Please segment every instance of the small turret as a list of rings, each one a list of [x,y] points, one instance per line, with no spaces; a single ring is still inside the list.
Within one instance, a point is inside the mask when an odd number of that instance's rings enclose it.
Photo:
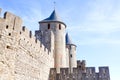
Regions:
[[[77,67],[76,54],[76,45],[72,43],[72,42],[67,32],[66,37],[66,47],[68,48],[69,52],[69,62],[70,72],[72,73],[73,72],[73,68],[76,67]]]

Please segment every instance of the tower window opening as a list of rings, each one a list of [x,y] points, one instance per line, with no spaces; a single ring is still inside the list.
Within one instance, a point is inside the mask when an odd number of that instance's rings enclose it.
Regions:
[[[50,24],[48,24],[48,29],[50,29]]]
[[[23,25],[22,30],[25,31],[25,26],[24,27]]]
[[[78,67],[81,69],[81,66]]]
[[[8,29],[8,25],[6,25],[6,29]]]
[[[5,47],[8,49],[10,49],[10,46],[8,45]]]
[[[7,34],[10,36],[11,36],[11,33]]]
[[[59,30],[61,30],[61,24],[59,24]]]
[[[70,55],[71,57],[72,59],[72,54]]]

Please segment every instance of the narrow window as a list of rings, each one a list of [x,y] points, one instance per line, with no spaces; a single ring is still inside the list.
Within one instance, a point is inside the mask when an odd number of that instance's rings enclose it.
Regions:
[[[48,29],[50,29],[50,24],[48,24]]]
[[[59,30],[61,30],[61,24],[59,24]]]
[[[23,25],[22,30],[25,31],[25,26],[24,27]]]
[[[7,34],[10,36],[11,36],[11,33]]]
[[[6,48],[9,49],[10,49],[10,46],[7,45]]]
[[[36,44],[37,42],[37,37],[35,40]]]
[[[20,33],[21,35],[21,30]]]
[[[81,66],[78,67],[81,68]]]
[[[6,29],[8,29],[8,25],[6,25]]]
[[[32,31],[29,32],[29,36],[31,39],[32,35]]]
[[[71,57],[72,59],[72,54],[70,55]]]

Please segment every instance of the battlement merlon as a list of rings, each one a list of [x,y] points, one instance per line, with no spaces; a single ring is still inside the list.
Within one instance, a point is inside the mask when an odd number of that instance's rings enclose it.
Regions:
[[[110,80],[110,78],[109,67],[107,66],[102,66],[104,67],[99,67],[99,76],[102,78],[108,78],[108,80]]]
[[[81,60],[77,60],[77,68],[82,69],[80,70],[85,71],[86,65],[86,61],[85,60],[79,61]]]
[[[21,29],[22,23],[22,19],[19,17],[9,12],[5,12],[3,18],[0,18],[1,28],[1,29],[5,29],[7,26],[7,29],[11,30],[9,31],[15,30],[13,31],[19,32]],[[0,8],[0,10],[1,10],[1,9]]]
[[[21,30],[22,23],[22,19],[19,17],[9,12],[6,12],[4,16],[4,17],[10,25],[10,23],[13,25],[9,26],[11,25],[8,26],[15,28],[13,29],[17,31]]]
[[[95,67],[88,67],[84,68],[87,70],[85,72],[81,72],[81,70],[80,70],[78,66],[78,68],[74,68],[72,75],[69,71],[69,68],[62,68],[60,69],[60,73],[58,73],[56,72],[56,68],[54,68],[50,69],[50,79],[48,80],[64,80],[68,79],[72,80],[76,79],[74,80],[87,80],[85,79],[89,80],[87,79],[92,80],[110,80],[109,70],[110,69],[106,66],[102,67],[99,67],[99,72],[96,72]]]
[[[24,37],[25,41],[29,40],[27,41],[31,42],[32,46],[35,46],[32,48],[36,47],[35,48],[39,50],[39,49],[43,49],[44,52],[50,56],[52,56],[51,53],[51,51],[46,50],[45,46],[39,46],[43,44],[38,40],[36,38],[33,34],[32,36],[32,32],[28,30],[24,25],[22,28],[22,19],[19,17],[9,12],[5,12],[3,18],[0,18],[0,23],[1,27],[0,25],[0,30],[4,30],[2,31],[7,30],[6,36],[7,35],[8,35],[9,32],[11,35],[11,37],[16,37],[18,41],[21,37],[22,39],[24,35]],[[0,33],[3,34],[5,33]],[[0,9],[1,11],[1,7]]]

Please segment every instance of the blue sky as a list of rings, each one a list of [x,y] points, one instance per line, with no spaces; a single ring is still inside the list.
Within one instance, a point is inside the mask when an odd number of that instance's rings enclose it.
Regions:
[[[38,21],[42,20],[46,18],[50,15],[54,8],[54,6],[53,2],[56,1],[56,10],[59,15],[64,22],[66,23],[67,27],[67,31],[71,37],[74,44],[75,43],[77,46],[77,59],[84,60],[86,60],[87,64],[87,66],[96,66],[94,67],[103,66],[109,66],[110,70],[111,80],[120,80],[120,62],[119,64],[120,58],[120,0],[68,0],[21,0],[0,0],[0,8],[2,8],[2,13],[1,17],[3,14],[3,12],[8,11],[13,13],[19,16],[23,19],[23,25],[27,26],[28,29],[33,31],[33,32],[39,28]]]

